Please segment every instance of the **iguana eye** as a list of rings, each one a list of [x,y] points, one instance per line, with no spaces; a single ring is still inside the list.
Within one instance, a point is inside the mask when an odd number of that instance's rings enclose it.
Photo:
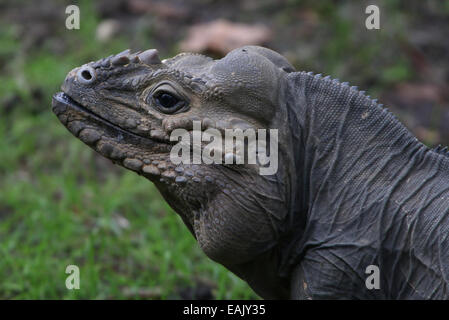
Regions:
[[[154,98],[156,108],[160,110],[160,111],[164,113],[171,114],[179,110],[183,107],[185,106],[185,101],[184,101],[180,99],[172,93],[165,91],[161,90],[156,92],[153,95],[153,100]]]
[[[165,108],[169,109],[174,107],[179,101],[177,98],[172,95],[168,93],[162,92],[164,93],[161,93],[155,98],[159,105],[160,105]]]

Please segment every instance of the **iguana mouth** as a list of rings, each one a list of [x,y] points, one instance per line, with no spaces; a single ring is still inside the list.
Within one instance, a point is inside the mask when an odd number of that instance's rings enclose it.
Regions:
[[[142,139],[145,141],[152,143],[160,143],[168,145],[174,144],[172,142],[155,137],[148,137],[137,134],[121,127],[120,126],[109,121],[97,114],[88,109],[65,93],[63,92],[59,92],[53,95],[53,111],[59,116],[64,113],[67,108],[74,110],[78,113],[82,114],[84,117],[97,125],[119,133],[123,133],[130,137],[141,140]]]

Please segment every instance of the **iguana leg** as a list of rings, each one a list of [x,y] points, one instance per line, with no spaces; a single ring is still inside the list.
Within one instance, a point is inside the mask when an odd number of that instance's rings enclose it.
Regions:
[[[291,299],[311,300],[314,299],[372,299],[381,298],[381,293],[377,290],[368,290],[365,284],[366,276],[363,272],[363,267],[362,263],[351,263],[345,255],[337,250],[333,249],[314,249],[306,254],[299,264],[294,268],[291,279]]]
[[[313,299],[311,293],[309,289],[309,286],[308,279],[305,278],[304,271],[302,266],[300,263],[300,265],[296,267],[292,275],[291,292],[291,299],[298,300],[311,300]]]

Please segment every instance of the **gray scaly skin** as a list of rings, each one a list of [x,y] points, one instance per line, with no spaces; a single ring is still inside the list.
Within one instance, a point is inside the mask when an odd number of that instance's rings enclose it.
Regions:
[[[151,180],[174,210],[179,214],[206,254],[245,280],[262,298],[325,299],[449,299],[449,159],[442,149],[431,150],[421,143],[385,109],[356,88],[329,78],[296,71],[282,56],[266,48],[249,46],[234,50],[218,61],[201,55],[184,53],[160,62],[155,49],[133,54],[128,51],[71,70],[62,86],[63,93],[54,95],[53,111],[70,132],[105,157]],[[201,120],[203,128],[279,129],[279,170],[272,176],[260,176],[257,165],[173,165],[168,156],[174,142],[169,142],[169,135],[176,128],[192,130],[192,120]],[[369,290],[365,285],[366,267],[374,264],[380,269],[380,289]]]

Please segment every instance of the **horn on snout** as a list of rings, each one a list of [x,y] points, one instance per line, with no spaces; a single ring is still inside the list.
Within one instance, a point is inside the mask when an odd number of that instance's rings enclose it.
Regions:
[[[156,49],[149,49],[139,54],[138,56],[141,62],[142,62],[149,65],[154,64],[158,64],[162,63],[159,57],[158,52]]]

